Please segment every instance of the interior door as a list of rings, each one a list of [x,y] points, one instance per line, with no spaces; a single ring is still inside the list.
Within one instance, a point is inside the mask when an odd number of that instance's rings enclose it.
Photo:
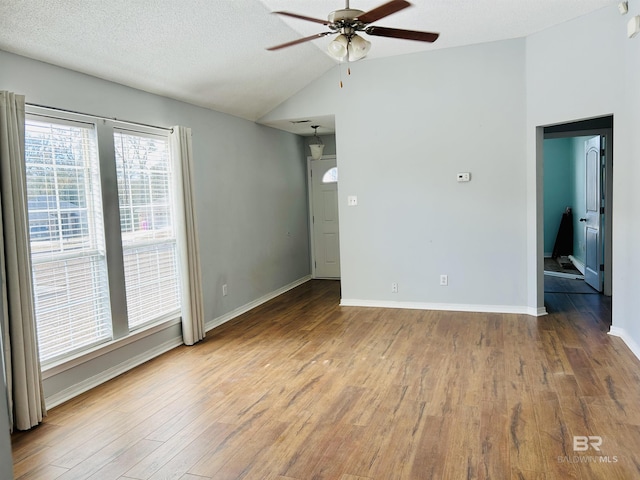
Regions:
[[[314,254],[314,277],[319,278],[340,278],[339,220],[338,216],[337,173],[336,158],[334,157],[311,161],[312,209],[312,222]]]
[[[601,206],[603,205],[602,198],[601,170],[603,165],[603,157],[601,147],[601,136],[596,136],[585,141],[586,173],[586,217],[579,220],[585,223],[585,255],[586,259],[585,266],[585,282],[598,291],[602,293],[603,285],[603,264],[602,219]]]

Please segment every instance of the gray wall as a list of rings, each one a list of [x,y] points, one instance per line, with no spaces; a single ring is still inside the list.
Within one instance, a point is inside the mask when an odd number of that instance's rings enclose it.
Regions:
[[[526,235],[525,104],[524,39],[354,63],[351,75],[341,91],[336,84],[333,70],[267,115],[262,121],[335,113],[337,158],[340,173],[339,200],[342,291],[343,303],[526,312]],[[456,172],[471,172],[471,183],[457,183]],[[358,207],[347,207],[347,195],[358,195]],[[440,273],[449,275],[449,287],[439,286]],[[398,293],[391,293],[391,282],[398,282]]]
[[[485,304],[523,306],[532,314],[544,313],[542,262],[543,254],[543,126],[614,114],[613,222],[613,333],[621,336],[640,357],[640,325],[635,298],[640,290],[640,253],[639,190],[640,159],[640,38],[627,39],[625,26],[630,16],[620,16],[615,4],[523,39],[367,61],[352,65],[352,74],[341,91],[336,91],[333,70],[263,117],[265,121],[335,113],[340,181],[341,256],[343,263],[343,298],[366,299],[388,304],[391,298],[419,306],[443,303],[460,308]],[[472,183],[457,186],[452,179],[456,171],[472,171]],[[436,286],[439,273],[450,274],[450,287]],[[346,195],[358,194],[359,207],[346,208]],[[640,0],[629,1],[630,15],[640,15]],[[399,281],[400,293],[390,295],[390,281]]]
[[[161,126],[184,125],[192,128],[195,163],[195,189],[202,268],[206,320],[211,322],[302,279],[310,274],[306,177],[306,160],[303,138],[235,117],[150,94],[54,66],[0,51],[0,88],[26,95],[27,102]],[[45,373],[45,392],[48,397],[54,396],[126,362],[134,363],[152,352],[164,351],[179,342],[179,325],[115,350],[91,362],[53,375]],[[228,284],[228,295],[223,298],[221,285]]]
[[[640,289],[640,277],[637,273],[640,262],[640,223],[636,220],[640,206],[640,192],[636,185],[640,174],[640,134],[640,87],[640,38],[628,39],[626,35],[626,24],[631,15],[640,15],[640,0],[630,0],[628,16],[621,16],[614,5],[528,37],[526,42],[527,76],[527,156],[528,224],[535,226],[540,222],[541,206],[536,198],[537,170],[540,160],[536,146],[537,127],[608,115],[614,115],[613,174],[613,297],[613,322],[612,333],[622,336],[635,353],[640,356],[640,320],[638,316],[637,293]],[[542,250],[541,238],[536,238],[534,227],[529,236],[528,261],[535,263],[536,253]],[[529,293],[533,294],[536,286],[533,282]]]

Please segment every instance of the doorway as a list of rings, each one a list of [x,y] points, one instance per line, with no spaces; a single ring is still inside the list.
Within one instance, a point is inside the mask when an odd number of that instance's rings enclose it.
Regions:
[[[569,276],[562,273],[550,272],[544,267],[544,292],[555,292],[560,288],[568,293],[602,293],[607,296],[612,296],[612,220],[611,216],[613,148],[613,116],[607,116],[588,120],[544,127],[543,156],[544,228],[544,260],[538,264],[550,265],[551,256],[554,260],[561,257],[560,266],[567,262]],[[568,241],[565,236],[568,226],[572,236]]]
[[[309,186],[310,231],[312,258],[312,277],[326,279],[340,279],[339,217],[338,210],[338,173],[336,155],[327,155],[318,160],[308,157]]]

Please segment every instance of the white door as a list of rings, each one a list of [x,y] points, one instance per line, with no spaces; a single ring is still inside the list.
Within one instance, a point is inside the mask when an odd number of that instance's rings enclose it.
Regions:
[[[596,136],[585,141],[586,171],[586,217],[579,220],[585,223],[585,282],[595,289],[601,292],[603,288],[603,253],[602,230],[602,214],[601,210],[602,202],[601,170],[603,163],[603,157],[601,149],[601,136]]]
[[[338,219],[337,170],[336,162],[335,158],[323,158],[319,160],[311,160],[310,172],[311,176],[312,224],[314,263],[314,277],[319,278],[340,278],[339,223]]]

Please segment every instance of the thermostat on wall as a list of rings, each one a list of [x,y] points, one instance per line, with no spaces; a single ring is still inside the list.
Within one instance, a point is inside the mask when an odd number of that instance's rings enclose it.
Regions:
[[[460,182],[469,182],[470,180],[470,173],[468,172],[461,172],[457,174],[457,181]]]

